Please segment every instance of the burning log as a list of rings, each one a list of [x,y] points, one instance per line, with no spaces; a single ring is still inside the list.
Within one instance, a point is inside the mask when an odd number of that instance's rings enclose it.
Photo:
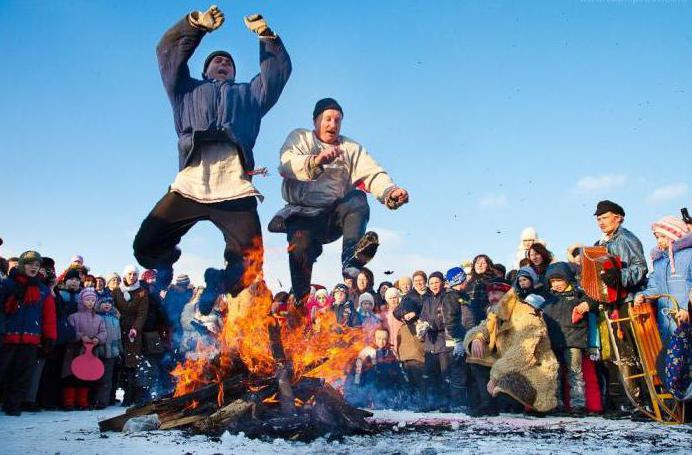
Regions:
[[[272,295],[261,281],[225,302],[223,328],[212,345],[197,347],[196,356],[179,365],[173,372],[176,379],[175,397],[161,399],[145,405],[128,409],[125,414],[99,422],[100,431],[120,431],[129,418],[157,413],[162,429],[183,428],[196,433],[213,434],[244,432],[249,438],[283,438],[293,440],[310,441],[318,437],[337,437],[354,434],[371,434],[376,430],[366,419],[373,414],[350,406],[328,382],[338,380],[364,345],[362,332],[339,327],[333,314],[325,312],[318,327],[308,332],[300,324],[277,321],[271,314]]]

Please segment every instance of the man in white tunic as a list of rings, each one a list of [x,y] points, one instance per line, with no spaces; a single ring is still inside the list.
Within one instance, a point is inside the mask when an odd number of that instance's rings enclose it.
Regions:
[[[355,277],[361,269],[375,254],[378,244],[377,234],[365,231],[370,214],[365,192],[372,193],[379,201],[391,209],[395,209],[408,202],[407,190],[397,186],[386,172],[359,143],[340,134],[343,111],[337,101],[330,97],[317,101],[313,114],[314,130],[296,129],[290,133],[281,150],[279,171],[283,178],[282,194],[287,203],[270,222],[269,228],[270,232],[286,232],[289,244],[289,262],[293,292],[299,302],[309,294],[310,284],[313,264],[322,252],[322,246],[343,237],[342,258],[342,270],[345,277]]]

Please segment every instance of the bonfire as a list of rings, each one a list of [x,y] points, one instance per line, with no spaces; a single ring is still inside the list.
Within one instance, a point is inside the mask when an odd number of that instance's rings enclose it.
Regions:
[[[278,318],[272,311],[272,294],[262,279],[261,269],[263,250],[258,244],[246,254],[247,269],[243,281],[245,288],[237,297],[221,296],[217,303],[222,311],[222,329],[211,344],[198,343],[195,354],[174,368],[175,389],[173,396],[128,409],[125,414],[100,422],[100,431],[120,431],[129,418],[157,413],[162,429],[182,428],[213,435],[228,431],[235,433],[242,432],[251,437],[277,437],[307,441],[323,436],[339,437],[343,435],[371,433],[373,429],[366,420],[370,413],[350,406],[342,397],[343,381],[347,370],[366,343],[362,331],[339,326],[333,313],[329,311],[320,316],[318,323],[309,324],[301,306],[293,306],[286,318]]]

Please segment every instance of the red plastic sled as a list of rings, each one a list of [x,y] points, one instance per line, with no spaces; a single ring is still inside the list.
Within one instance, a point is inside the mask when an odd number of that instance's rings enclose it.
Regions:
[[[71,368],[74,376],[81,380],[88,381],[95,381],[100,379],[104,373],[104,366],[101,360],[92,353],[95,343],[82,343],[85,349],[84,353],[74,358],[71,364]]]

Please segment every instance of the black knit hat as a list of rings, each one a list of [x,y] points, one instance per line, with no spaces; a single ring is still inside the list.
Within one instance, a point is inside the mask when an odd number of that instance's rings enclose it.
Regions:
[[[604,200],[599,202],[598,202],[596,210],[593,216],[599,216],[605,213],[610,212],[618,215],[625,216],[625,212],[623,208],[618,204],[609,200]]]
[[[45,257],[42,257],[41,266],[43,268],[54,268],[55,266],[55,262],[53,258],[47,257],[43,256]]]
[[[231,63],[233,67],[234,73],[236,72],[236,66],[231,54],[226,51],[221,50],[217,50],[209,54],[205,60],[203,68],[203,77],[206,78],[207,69],[214,57],[218,56],[222,56],[230,59]]]
[[[428,279],[428,281],[433,278],[437,278],[441,280],[443,283],[445,280],[445,278],[443,274],[439,271],[436,271],[431,273]]]
[[[337,101],[332,98],[325,98],[318,100],[313,111],[313,121],[321,114],[326,110],[330,109],[334,109],[339,111],[343,115],[343,111],[341,107]]]

